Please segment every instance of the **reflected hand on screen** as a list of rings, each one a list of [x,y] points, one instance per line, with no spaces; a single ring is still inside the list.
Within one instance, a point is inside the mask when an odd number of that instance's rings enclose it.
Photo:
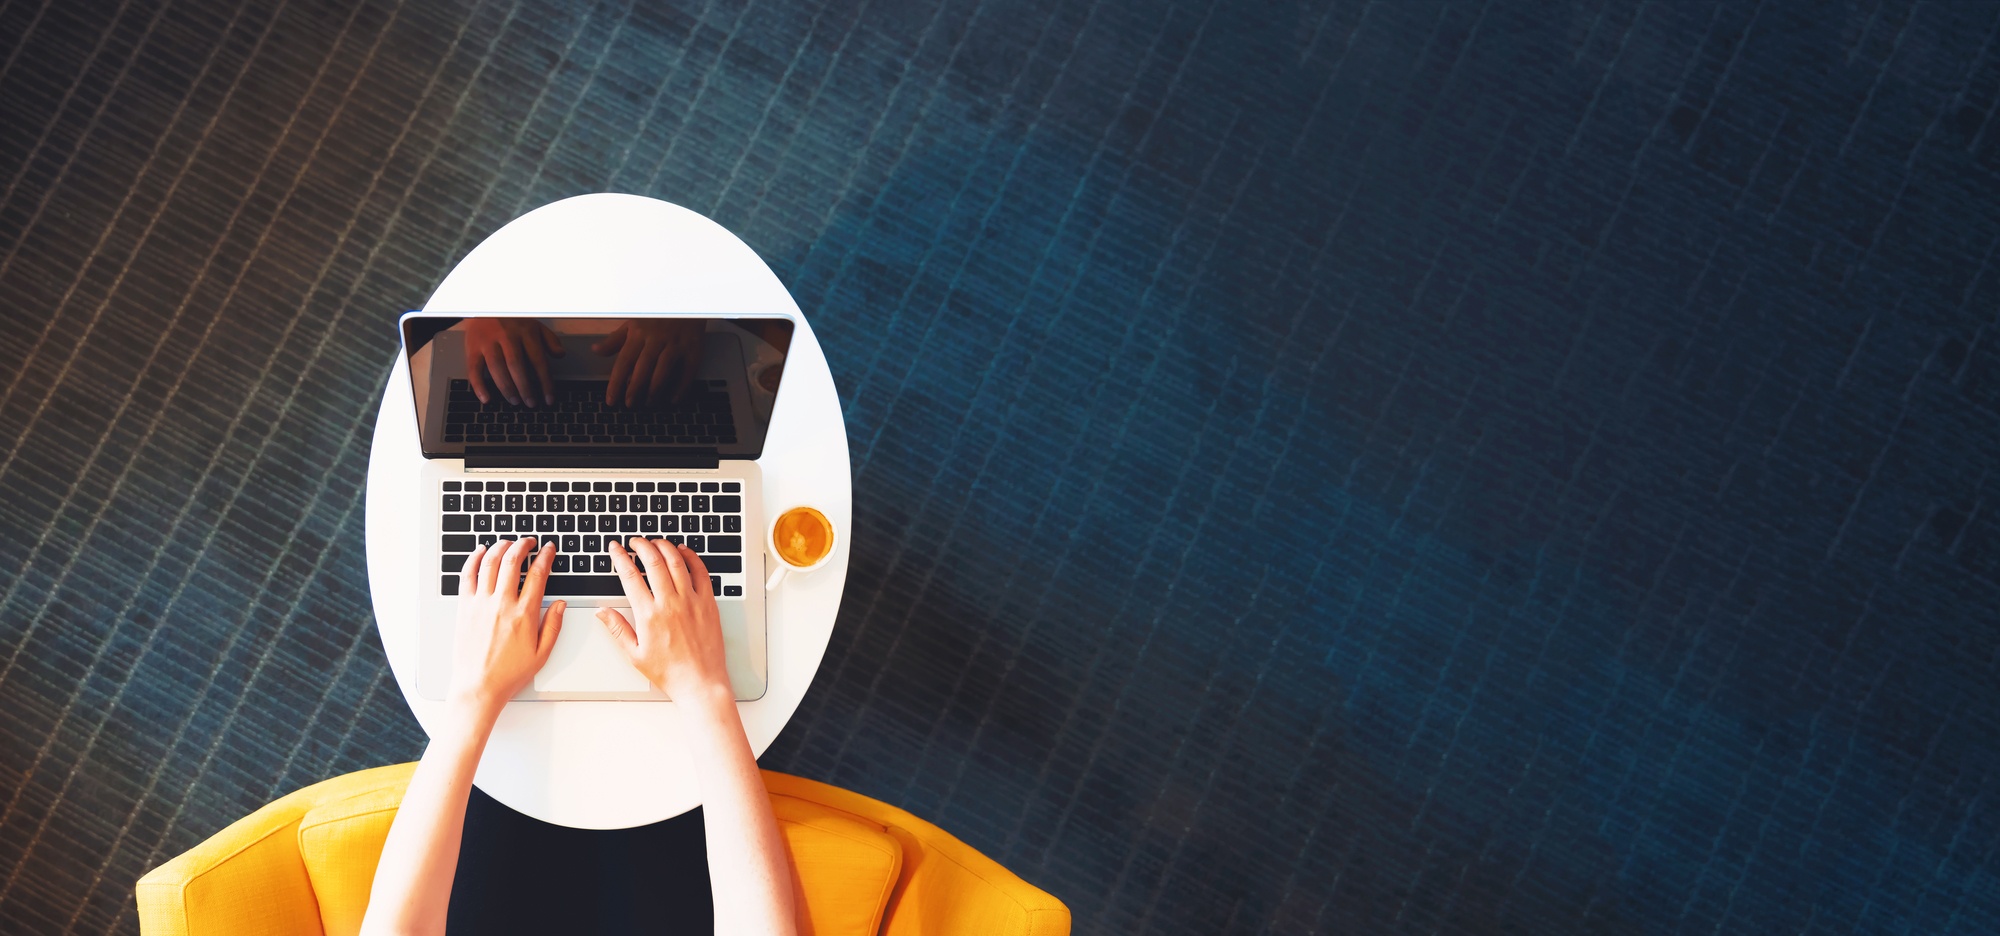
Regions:
[[[605,398],[605,405],[641,406],[679,398],[700,371],[705,325],[700,319],[635,319],[622,324],[591,347],[593,351],[602,356],[616,355]]]
[[[535,318],[467,318],[464,328],[468,379],[481,403],[490,403],[496,394],[511,403],[531,407],[554,403],[549,357],[561,357],[565,353],[555,332]]]

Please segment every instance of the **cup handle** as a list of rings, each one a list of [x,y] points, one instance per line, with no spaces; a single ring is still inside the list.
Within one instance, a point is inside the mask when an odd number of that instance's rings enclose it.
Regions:
[[[784,579],[790,568],[780,560],[772,564],[776,567],[768,579],[765,587],[767,592],[775,590]]]

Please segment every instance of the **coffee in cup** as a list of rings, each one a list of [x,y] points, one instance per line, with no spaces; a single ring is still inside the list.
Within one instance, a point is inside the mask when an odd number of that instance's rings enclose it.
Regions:
[[[809,572],[825,563],[832,554],[835,538],[833,523],[823,513],[813,507],[800,505],[781,512],[773,522],[769,531],[769,550],[776,559],[775,568],[766,585],[767,590],[775,589],[789,571]]]

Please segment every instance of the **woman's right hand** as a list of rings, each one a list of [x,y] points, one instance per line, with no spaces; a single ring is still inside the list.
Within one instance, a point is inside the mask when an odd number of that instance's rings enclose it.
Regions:
[[[678,701],[693,702],[717,690],[731,699],[719,615],[708,571],[694,552],[666,541],[632,537],[629,552],[624,545],[613,543],[609,551],[631,606],[632,620],[615,608],[602,608],[597,615],[631,664],[657,688]]]

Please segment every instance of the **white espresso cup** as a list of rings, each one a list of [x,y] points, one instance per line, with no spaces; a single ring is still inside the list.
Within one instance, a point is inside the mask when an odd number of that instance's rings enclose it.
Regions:
[[[766,591],[775,590],[790,572],[807,573],[819,568],[829,561],[836,547],[837,535],[831,519],[817,509],[807,505],[795,505],[778,513],[767,527],[767,550],[772,559],[773,570],[766,583]],[[807,564],[795,561],[813,556],[816,550],[818,556]]]

